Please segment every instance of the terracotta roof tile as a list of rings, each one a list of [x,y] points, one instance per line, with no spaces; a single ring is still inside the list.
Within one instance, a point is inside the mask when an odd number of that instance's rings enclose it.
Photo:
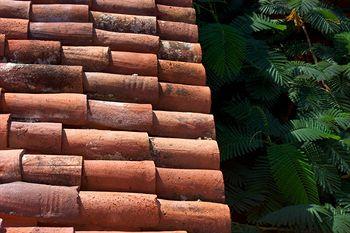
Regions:
[[[86,5],[64,4],[33,4],[31,11],[31,22],[89,22],[89,7]]]
[[[195,24],[196,20],[196,13],[194,8],[190,7],[185,7],[169,6],[165,5],[157,4],[157,15],[158,19],[163,20],[169,21],[180,22]]]
[[[195,11],[192,7],[192,0],[45,0],[17,1],[0,1],[0,216],[4,219],[3,228],[8,232],[36,232],[71,233],[81,231],[104,232],[195,233],[230,233],[230,211],[227,205],[221,204],[225,201],[223,176],[220,167],[220,153],[215,137],[215,122],[211,110],[211,93],[206,84],[206,71],[202,63],[202,50],[198,40],[198,30]]]
[[[5,34],[7,39],[27,39],[28,37],[28,28],[29,20],[23,19],[4,18],[0,18],[0,34]]]
[[[48,40],[60,41],[62,44],[73,45],[91,44],[93,37],[93,27],[92,23],[85,23],[63,22],[42,22],[38,23],[38,22],[33,23],[31,22],[29,26],[30,34],[31,39]],[[0,26],[2,25],[0,19]],[[7,38],[11,39],[10,37]]]
[[[92,0],[92,10],[97,11],[125,14],[144,15],[154,15],[155,13],[155,0],[132,0],[124,1],[104,0]]]
[[[12,18],[25,19],[29,19],[31,3],[31,1],[16,1],[9,0],[5,1],[0,1],[0,17],[5,18]]]

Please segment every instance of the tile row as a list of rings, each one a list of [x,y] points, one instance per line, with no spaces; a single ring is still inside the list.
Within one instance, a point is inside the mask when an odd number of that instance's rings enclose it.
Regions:
[[[177,168],[188,169],[211,169],[218,170],[220,167],[220,157],[218,145],[215,140],[203,140],[172,138],[150,137],[144,132],[133,132],[87,129],[80,129],[62,128],[62,123],[56,123],[22,122],[10,120],[10,114],[0,114],[0,149],[24,149],[30,153],[51,154],[59,154],[83,156],[84,160],[132,160],[136,161],[149,160],[154,161],[157,167]]]
[[[222,203],[225,201],[223,176],[221,171],[211,170],[187,169],[178,169],[162,168],[156,167],[154,161],[117,161],[95,160],[83,160],[82,156],[51,155],[35,154],[25,154],[24,150],[0,150],[0,161],[2,169],[0,171],[0,183],[9,183],[19,181],[51,185],[76,186],[81,190],[96,191],[102,191],[125,192],[155,194],[160,198],[174,200],[198,200]]]
[[[159,230],[173,230],[186,231],[189,233],[211,233],[216,232],[225,233],[229,233],[231,227],[229,206],[223,204],[195,201],[174,201],[159,199],[157,195],[132,193],[114,192],[77,191],[77,187],[54,186],[21,182],[14,182],[0,185],[0,217],[6,220],[11,220],[16,223],[21,222],[33,226],[39,225],[56,227],[61,226],[68,226],[73,227],[77,230],[122,230],[126,231]]]

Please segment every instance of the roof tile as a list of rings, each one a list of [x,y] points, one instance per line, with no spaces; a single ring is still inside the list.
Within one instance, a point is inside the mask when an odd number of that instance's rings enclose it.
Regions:
[[[93,41],[95,45],[105,46],[109,46],[111,50],[116,51],[136,52],[145,53],[150,53],[157,54],[159,47],[159,38],[158,36],[143,34],[126,33],[106,31],[105,30],[95,29]]]
[[[104,0],[92,0],[92,10],[97,11],[125,14],[144,15],[154,15],[155,13],[155,0],[132,0],[124,1]]]
[[[157,4],[157,15],[158,19],[167,21],[182,22],[186,23],[195,24],[196,20],[196,13],[194,8],[190,7],[182,7],[172,6]]]
[[[5,18],[12,18],[25,19],[29,19],[31,3],[31,1],[16,1],[9,0],[5,1],[0,1],[0,17]]]
[[[11,122],[9,132],[9,136],[8,143],[10,148],[18,149],[25,148],[31,151],[36,152],[59,154],[61,153],[62,128],[62,124],[58,123],[37,123],[15,122]]]
[[[58,228],[40,227],[10,227],[6,228],[6,233],[75,233],[74,228],[68,228],[70,227],[64,228]]]
[[[21,158],[24,152],[23,150],[0,150],[0,183],[8,183],[12,182],[21,181],[22,177],[21,164]]]
[[[67,66],[39,64],[27,64],[5,63],[0,63],[0,86],[9,91],[17,92],[40,93],[50,92],[53,93],[62,92],[83,93],[83,70],[81,66]],[[24,96],[27,94],[21,94],[21,96],[26,97],[32,96],[33,98],[37,97],[32,95]],[[35,99],[42,99],[42,95]],[[11,94],[7,94],[5,95],[11,96]]]
[[[91,0],[32,0],[30,1],[34,4],[77,4],[90,5]]]
[[[28,28],[29,20],[23,19],[2,18],[0,18],[0,19],[0,34],[5,34],[7,39],[27,39],[28,37]]]
[[[202,60],[202,52],[201,47],[199,43],[189,43],[177,41],[171,41],[161,40],[160,43],[160,48],[158,52],[158,57],[161,59],[179,61],[189,62],[200,63]]]
[[[7,40],[5,54],[7,61],[11,62],[22,63],[29,63],[36,64],[34,63],[43,64],[61,64],[61,46],[60,42],[56,41],[51,41],[29,40]],[[51,75],[51,73],[47,71],[47,75]],[[14,70],[10,72],[15,72]]]
[[[159,32],[158,32],[161,39],[166,40],[181,41],[186,42],[197,43],[198,41],[198,26],[193,24],[189,24],[180,22],[173,22],[169,21],[157,20],[157,23]]]
[[[0,59],[4,59],[3,58],[5,55],[5,45],[6,41],[5,34],[0,34]]]
[[[8,138],[9,130],[10,118],[10,114],[0,114],[0,149],[4,149],[8,148]],[[0,94],[1,96],[1,91]]]
[[[172,6],[188,7],[192,7],[193,1],[194,0],[156,0],[157,4],[160,4]]]
[[[56,22],[47,22],[33,23],[31,22],[29,27],[30,33],[30,37],[33,39],[48,40],[52,40],[61,41],[62,44],[70,45],[74,45],[91,44],[93,35],[93,27],[92,23],[88,23]],[[1,25],[1,19],[0,21],[0,27]]]
[[[65,4],[33,4],[31,11],[31,22],[89,22],[89,8],[87,5]]]

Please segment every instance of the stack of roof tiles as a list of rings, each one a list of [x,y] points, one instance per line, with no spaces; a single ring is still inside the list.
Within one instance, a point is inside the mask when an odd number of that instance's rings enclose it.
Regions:
[[[146,231],[176,233],[230,233],[230,211],[224,203],[224,187],[222,174],[219,169],[220,157],[215,137],[214,119],[210,114],[211,98],[209,88],[205,86],[206,78],[205,70],[201,62],[201,51],[192,0],[38,0],[26,1],[0,0],[0,102],[0,218],[4,219],[0,228],[6,232],[45,232],[66,233],[91,231],[136,232]]]

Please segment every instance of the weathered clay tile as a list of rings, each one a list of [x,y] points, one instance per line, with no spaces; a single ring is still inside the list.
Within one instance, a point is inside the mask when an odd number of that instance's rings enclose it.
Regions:
[[[12,121],[10,124],[9,141],[9,147],[16,149],[25,149],[28,151],[38,152],[45,153],[60,154],[61,150],[62,124],[58,123],[38,123],[16,122]]]
[[[65,66],[57,65],[35,64],[26,64],[4,63],[0,63],[0,86],[4,88],[5,90],[15,92],[40,93],[46,93],[44,92],[53,93],[61,92],[82,93],[83,91],[83,71],[81,66]]]
[[[211,108],[211,95],[210,88],[206,86],[194,86],[178,84],[168,83],[160,83],[159,100],[156,106],[157,109],[175,111],[190,112],[209,113]]]
[[[95,192],[81,191],[80,196],[82,207],[82,220],[90,225],[101,226],[107,226],[111,228],[131,227],[138,227],[142,228],[151,227],[156,227],[159,223],[159,218],[160,214],[159,205],[156,195],[146,194],[118,193],[110,192]]]
[[[89,22],[89,9],[88,5],[65,4],[33,4],[31,12],[31,22]]]
[[[177,169],[161,168],[157,168],[157,172],[156,193],[159,198],[175,200],[201,200],[206,201],[217,202],[221,203],[225,201],[225,196],[224,183],[223,176],[221,171],[211,170],[185,169]]]
[[[142,233],[140,232],[149,233],[188,233],[185,231],[139,231],[138,232],[132,231],[134,232],[127,231],[129,232],[123,231],[74,231],[77,233]]]
[[[196,13],[194,8],[190,7],[184,7],[170,6],[158,4],[157,7],[157,15],[158,19],[166,21],[182,22],[186,23],[195,24],[196,20]]]
[[[32,0],[30,1],[34,4],[74,4],[89,5],[91,4],[90,0]]]
[[[113,32],[97,29],[95,29],[94,37],[93,40],[93,44],[103,46],[109,46],[111,50],[118,51],[135,52],[146,53],[150,53],[157,54],[159,47],[159,38],[158,36],[142,34]]]
[[[4,221],[3,219],[3,227],[30,227],[37,226],[37,219],[32,217],[24,217],[16,215],[17,216],[12,215],[8,215],[0,213],[0,218],[5,219]]]
[[[27,182],[36,183],[55,185],[70,186],[81,186],[82,170],[82,165],[83,161],[81,156],[68,156],[46,155],[26,154],[22,157],[23,181]]]
[[[152,112],[152,105],[148,104],[125,103],[104,101],[88,100],[88,117],[87,126],[91,128],[104,129],[124,130],[133,131],[142,131],[147,132],[151,130],[153,117]]]
[[[193,1],[194,0],[156,0],[157,4],[160,4],[172,6],[187,7],[192,7]]]
[[[56,64],[60,64],[61,60],[61,46],[60,42],[56,41],[27,40],[7,40],[5,52],[5,56],[9,62],[21,63]],[[47,71],[47,75],[51,75],[51,73]]]
[[[153,111],[153,127],[150,135],[157,136],[165,137],[186,138],[210,138],[215,139],[215,127],[214,120],[213,116],[209,114],[193,113],[181,112],[159,111]]]
[[[84,71],[89,71],[93,72],[102,71],[106,69],[109,65],[111,60],[111,53],[109,47],[93,46],[62,46],[62,65],[74,65],[83,66]]]
[[[46,122],[61,122],[67,125],[83,125],[86,123],[87,115],[87,99],[85,95],[81,94],[33,94],[11,93],[4,93],[1,103],[4,113],[11,113],[13,117],[26,120]]]
[[[201,64],[195,63],[191,63],[175,61],[162,60],[158,60],[158,75],[159,81],[174,83],[204,86],[206,83],[206,72],[204,66]]]
[[[230,211],[227,205],[206,202],[190,201],[179,201],[159,200],[161,210],[160,225],[155,229],[160,230],[187,230],[188,233],[211,233],[215,232],[222,233],[231,233],[231,228]]]
[[[116,161],[86,160],[84,163],[82,186],[83,190],[109,191],[120,192],[134,192],[155,194],[156,190],[156,169],[153,161]]]
[[[131,0],[125,1],[103,0],[92,0],[92,10],[97,11],[115,13],[123,14],[140,15],[154,15],[155,13],[155,0]]]
[[[79,202],[79,196],[76,187],[52,186],[48,185],[34,184],[22,182],[14,182],[12,183],[4,184],[0,185],[0,213],[3,214],[44,219],[48,219],[52,221],[66,221],[74,218],[78,218],[80,209]]]
[[[62,148],[62,154],[79,155],[83,156],[87,160],[151,160],[149,140],[147,133],[99,130],[85,129],[63,129]]]
[[[157,20],[158,30],[159,35],[161,39],[166,40],[181,41],[186,42],[197,43],[198,41],[198,27],[197,25],[179,22],[173,22],[169,21]]]
[[[158,56],[160,59],[189,62],[200,63],[202,59],[202,54],[201,47],[199,43],[191,43],[176,41],[171,41],[161,40],[160,42],[160,46],[158,54]]]
[[[116,74],[102,73],[86,72],[84,82],[84,89],[90,98],[100,100],[106,100],[127,102],[146,103],[150,103],[155,104],[158,100],[159,92],[159,88],[158,81],[157,77],[146,76],[128,75],[120,75]]]
[[[5,56],[5,49],[6,39],[5,34],[0,34],[0,60],[4,58],[3,57]]]
[[[140,16],[120,14],[91,11],[91,17],[93,21],[95,28],[110,31],[116,32],[137,33],[153,35],[157,35],[157,26],[156,17],[148,16]]]
[[[31,5],[31,1],[21,1],[5,0],[1,1],[0,2],[0,17],[5,18],[29,19],[30,9]]]
[[[188,169],[211,169],[218,170],[220,167],[220,154],[218,146],[216,140],[193,140],[189,139],[167,138],[163,138],[155,137],[151,138],[152,152],[154,156],[157,167],[179,168]]]
[[[21,181],[22,177],[21,168],[21,158],[24,152],[23,150],[0,150],[0,184],[4,183],[8,183],[12,182]]]
[[[112,61],[110,65],[106,70],[106,72],[131,75],[134,74],[145,76],[157,76],[158,71],[157,70],[157,55],[155,54],[144,53],[122,52],[112,51]]]
[[[20,19],[4,18],[0,18],[0,34],[4,34],[6,35],[6,39],[27,39],[28,37],[28,27],[29,21],[25,19]]]
[[[0,114],[0,149],[4,149],[8,148],[8,138],[9,130],[10,118],[10,114]]]
[[[64,227],[55,228],[53,227],[10,227],[6,228],[6,233],[75,233],[74,228]]]
[[[92,23],[88,23],[56,22],[44,22],[42,23],[30,23],[29,27],[30,33],[29,32],[31,39],[50,40],[59,40],[62,44],[73,45],[78,45],[91,44],[93,35],[93,27]],[[0,21],[0,27],[1,25],[1,19]]]

